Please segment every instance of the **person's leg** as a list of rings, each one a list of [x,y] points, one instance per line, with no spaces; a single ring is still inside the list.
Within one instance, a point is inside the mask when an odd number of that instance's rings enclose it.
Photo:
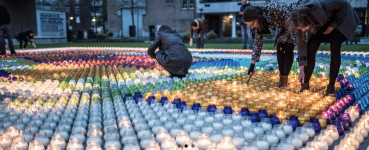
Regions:
[[[251,26],[246,25],[248,40],[250,50],[251,49],[253,49],[253,42],[252,31],[250,27]]]
[[[288,76],[293,64],[294,58],[294,54],[293,52],[294,48],[294,44],[290,43],[285,43],[283,48],[284,50],[285,59],[284,60],[284,72],[281,74],[284,76]]]
[[[316,41],[309,41],[307,45],[307,66],[304,67],[305,79],[304,84],[310,85],[309,84],[309,82],[315,67],[316,53],[321,43]]]
[[[24,49],[27,47],[28,41],[26,40],[24,45]]]
[[[329,86],[333,86],[334,87],[335,82],[339,72],[341,61],[341,43],[330,43],[331,59],[330,65],[329,78]]]
[[[4,33],[1,27],[0,28],[0,55],[2,55],[6,54],[5,47],[4,36],[3,38]]]
[[[198,33],[196,39],[197,37],[197,44],[196,42],[197,46],[196,48],[201,48],[201,38],[198,37]]]
[[[284,71],[284,69],[285,63],[284,65],[285,60],[284,49],[281,50],[281,47],[282,49],[284,44],[282,43],[277,43],[277,59],[279,68],[280,76],[283,75]]]
[[[247,49],[247,36],[246,38],[247,34],[246,25],[241,25],[241,30],[243,42],[243,49]],[[251,50],[251,47],[250,48]]]
[[[201,41],[200,48],[203,49],[204,47],[204,36],[205,32],[204,31],[202,35],[201,33],[200,40]]]
[[[5,30],[5,34],[7,35],[8,43],[9,50],[10,50],[12,54],[13,54],[17,53],[15,52],[13,43],[10,29],[9,25],[6,25]]]

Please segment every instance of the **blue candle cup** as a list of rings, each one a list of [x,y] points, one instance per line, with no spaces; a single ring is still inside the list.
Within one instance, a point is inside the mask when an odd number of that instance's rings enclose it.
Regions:
[[[320,133],[321,129],[321,127],[318,119],[316,118],[310,118],[310,121],[313,125],[314,129],[316,133]]]
[[[241,109],[241,115],[244,116],[250,116],[250,113],[248,108],[246,107],[242,108]]]
[[[200,103],[194,103],[192,107],[192,110],[194,110],[198,111],[201,107]]]
[[[256,112],[252,112],[250,115],[251,121],[254,122],[260,122],[261,120],[259,114]]]
[[[265,109],[259,109],[259,111],[258,111],[260,119],[267,118],[268,116],[268,115]]]
[[[182,111],[186,106],[187,108],[186,102],[181,102],[181,104],[177,107]]]
[[[300,127],[300,122],[299,124],[298,117],[296,116],[290,116],[290,119],[289,119],[291,122],[293,128],[295,131],[297,127]]]
[[[335,121],[332,121],[332,125],[334,125],[336,127],[339,134],[339,135],[343,135],[344,134],[344,130],[343,126],[341,122],[337,120],[333,120]]]
[[[175,98],[172,103],[173,104],[177,105],[175,106],[178,107],[181,103],[181,102],[180,98]]]
[[[341,114],[339,118],[339,119],[344,120],[347,122],[350,127],[352,124],[352,122],[349,114],[347,113],[343,113],[345,114]]]
[[[224,114],[232,114],[233,112],[232,108],[230,107],[232,106],[225,106],[224,109]]]
[[[216,105],[208,105],[208,107],[207,111],[210,112],[215,112],[217,110]]]
[[[167,97],[161,97],[161,98],[160,102],[162,106],[167,102],[168,102],[168,101]]]
[[[270,114],[269,117],[271,121],[272,125],[280,124],[279,118],[275,115],[277,114]]]
[[[349,125],[347,121],[343,119],[339,118],[336,120],[340,121],[343,127],[343,128],[345,131],[349,129]]]
[[[155,100],[155,96],[149,96],[147,101],[149,105]]]

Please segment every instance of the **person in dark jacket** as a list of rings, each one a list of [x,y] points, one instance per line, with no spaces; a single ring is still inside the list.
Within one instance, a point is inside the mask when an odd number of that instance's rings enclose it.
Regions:
[[[182,36],[174,30],[168,25],[161,25],[158,31],[158,33],[152,45],[149,47],[147,52],[150,57],[156,59],[159,64],[170,73],[172,78],[175,77],[183,78],[187,74],[190,67],[192,63],[192,56],[188,49],[185,46],[183,42]],[[160,49],[156,54],[155,51],[158,47]]]
[[[34,32],[31,30],[30,30],[16,34],[15,38],[19,41],[20,45],[20,49],[22,49],[23,42],[24,40],[24,45],[23,49],[25,49],[27,46],[28,42],[32,43],[33,46],[36,47],[36,44],[30,40],[34,37],[33,36]]]
[[[283,87],[287,86],[288,82],[288,76],[293,64],[294,56],[293,50],[297,39],[294,28],[287,28],[285,26],[291,12],[297,8],[298,3],[283,3],[278,1],[276,2],[270,3],[265,6],[261,7],[252,6],[248,6],[243,13],[243,20],[246,24],[250,25],[251,29],[255,30],[255,38],[253,51],[252,56],[252,62],[249,69],[248,74],[251,77],[254,72],[255,63],[259,61],[262,49],[263,43],[263,36],[266,34],[271,34],[269,28],[277,28],[276,35],[275,43],[274,44],[277,48],[277,59],[279,67],[280,77],[279,87]]]
[[[354,9],[347,0],[303,0],[296,10],[291,13],[288,26],[289,25],[296,27],[296,32],[298,39],[298,59],[300,70],[299,81],[303,84],[300,91],[309,90],[309,81],[315,67],[315,61],[316,53],[321,43],[330,43],[331,60],[330,64],[329,83],[326,94],[327,95],[334,93],[334,84],[339,72],[341,61],[341,45],[343,42],[352,38],[360,22],[359,18]],[[306,31],[308,36],[306,39]]]
[[[249,25],[245,24],[242,20],[239,22],[241,26],[241,30],[243,42],[243,49],[247,49],[247,43],[249,44],[249,48],[251,49],[253,48],[253,44],[252,31]],[[242,19],[243,13],[248,6],[253,6],[246,0],[242,0],[242,7],[241,5],[239,14],[241,17]]]
[[[4,6],[0,4],[0,55],[5,55],[6,53],[5,48],[5,44],[4,35],[7,35],[8,42],[11,53],[12,54],[16,54],[16,52],[14,50],[13,42],[11,36],[10,25],[9,27],[10,21],[10,16],[8,12]]]
[[[194,30],[197,30],[198,35],[197,38],[197,48],[202,48],[200,49],[204,48],[204,32],[207,28],[207,24],[206,20],[200,19],[202,18],[199,18],[195,19],[195,20],[191,22],[190,37],[190,46],[192,46],[193,42],[193,34]]]

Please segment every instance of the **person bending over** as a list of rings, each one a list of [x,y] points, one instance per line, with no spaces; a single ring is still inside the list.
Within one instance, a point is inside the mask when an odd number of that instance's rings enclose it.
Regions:
[[[152,45],[149,47],[147,52],[150,57],[156,59],[159,64],[166,70],[171,74],[170,78],[176,77],[181,78],[185,77],[193,61],[192,56],[188,49],[185,46],[181,35],[174,30],[168,25],[162,25],[159,29],[156,37]],[[158,47],[160,51],[155,52]]]
[[[193,34],[194,30],[197,30],[198,35],[197,38],[197,48],[203,49],[204,47],[204,32],[207,28],[207,24],[206,20],[200,19],[202,18],[199,18],[195,19],[195,20],[191,22],[190,37],[190,46],[192,46],[193,42]]]
[[[36,44],[30,40],[33,39],[34,32],[31,30],[27,30],[29,31],[22,32],[15,35],[15,37],[18,41],[20,45],[20,49],[21,49],[25,49],[27,46],[28,42],[32,43],[33,46],[36,47]],[[24,47],[22,48],[23,44],[24,41]]]

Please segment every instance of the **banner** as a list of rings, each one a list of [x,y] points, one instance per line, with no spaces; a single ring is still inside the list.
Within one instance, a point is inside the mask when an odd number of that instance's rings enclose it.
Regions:
[[[38,11],[36,12],[37,16],[37,24],[38,38],[63,38],[67,37],[66,26],[66,16],[64,12],[56,12],[42,11]]]

